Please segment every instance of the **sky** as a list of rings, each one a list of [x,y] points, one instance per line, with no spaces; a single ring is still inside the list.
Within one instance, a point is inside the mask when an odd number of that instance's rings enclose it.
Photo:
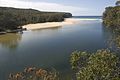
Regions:
[[[29,8],[36,9],[40,11],[44,11],[57,12],[69,12],[73,14],[75,16],[101,16],[105,9],[105,7],[111,6],[115,6],[115,4],[116,0],[0,0],[0,6],[3,7],[8,7],[23,8]]]

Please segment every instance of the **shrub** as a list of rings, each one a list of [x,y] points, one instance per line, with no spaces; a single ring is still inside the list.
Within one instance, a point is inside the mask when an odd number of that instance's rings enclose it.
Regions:
[[[76,64],[75,67],[80,67],[76,72],[76,74],[77,80],[120,80],[120,69],[119,58],[113,53],[109,51],[111,50],[99,50],[95,53],[85,53],[83,57],[83,53],[82,52],[78,52],[74,53],[71,55],[71,60],[74,62],[71,62],[71,64],[73,67],[75,63]],[[74,57],[75,59],[76,54],[80,56],[78,57],[76,57],[76,60],[73,60]],[[86,55],[90,55],[88,56],[86,58]],[[80,65],[82,66],[79,66]]]

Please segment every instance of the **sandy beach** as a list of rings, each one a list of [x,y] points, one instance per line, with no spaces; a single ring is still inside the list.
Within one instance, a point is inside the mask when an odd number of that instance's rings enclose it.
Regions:
[[[49,28],[60,27],[64,25],[71,25],[76,23],[80,21],[79,20],[70,18],[66,18],[68,19],[64,19],[66,20],[62,22],[50,22],[42,23],[30,24],[22,26],[22,27],[27,29],[28,30],[42,29]]]
[[[79,23],[83,21],[92,20],[97,20],[95,19],[81,19],[71,18],[67,18],[62,22],[51,22],[41,23],[31,24],[25,25],[22,27],[27,29],[28,30],[43,29],[50,28],[60,27],[66,25],[70,25]]]

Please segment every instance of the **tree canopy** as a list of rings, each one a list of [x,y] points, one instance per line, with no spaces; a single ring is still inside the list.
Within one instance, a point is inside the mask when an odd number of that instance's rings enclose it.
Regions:
[[[103,22],[106,27],[113,28],[115,31],[115,29],[119,29],[120,27],[120,6],[117,6],[113,7],[107,7],[104,13],[103,14]]]
[[[76,69],[76,71],[77,75],[76,73],[77,80],[120,80],[120,63],[119,58],[113,53],[109,51],[111,50],[99,50],[95,53],[80,52],[76,52],[72,53],[70,61],[73,68],[74,69]]]

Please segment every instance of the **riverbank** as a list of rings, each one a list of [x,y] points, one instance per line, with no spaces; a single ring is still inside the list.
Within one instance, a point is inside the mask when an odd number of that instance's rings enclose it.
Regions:
[[[62,22],[49,22],[43,23],[31,24],[25,25],[21,27],[28,29],[26,30],[30,30],[41,29],[51,28],[60,27],[64,25],[69,25],[74,24],[79,22],[79,20],[77,19],[71,18],[67,18]]]

